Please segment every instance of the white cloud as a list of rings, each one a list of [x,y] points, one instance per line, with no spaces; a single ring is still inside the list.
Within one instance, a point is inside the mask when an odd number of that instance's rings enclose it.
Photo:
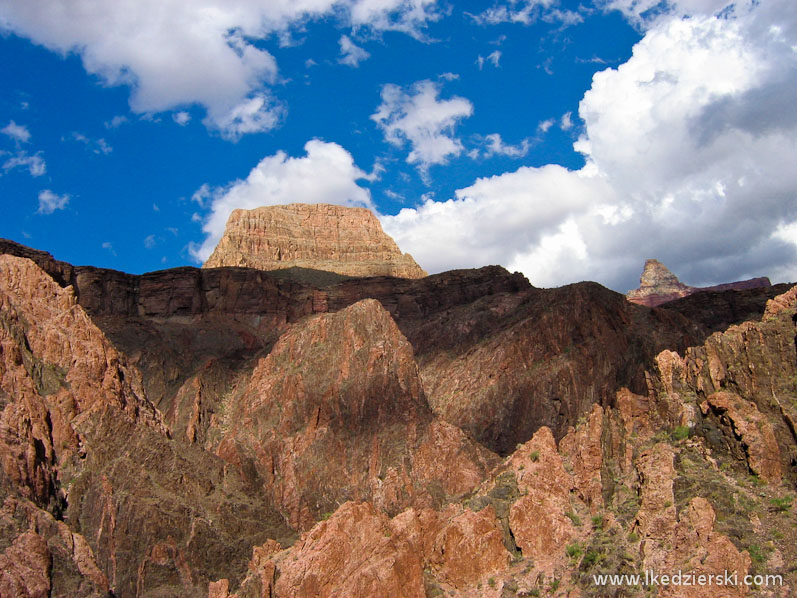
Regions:
[[[572,116],[572,112],[567,112],[561,117],[560,126],[563,131],[569,130],[573,127]]]
[[[26,143],[30,141],[31,135],[29,131],[25,126],[16,124],[13,120],[1,130],[0,128],[0,133],[7,135],[19,143]]]
[[[427,23],[439,20],[445,14],[437,7],[437,0],[350,0],[346,2],[335,3],[347,8],[352,26],[356,27],[367,27],[377,30],[384,31],[389,30],[400,31],[419,39],[424,39],[424,29]]]
[[[7,172],[18,167],[27,168],[31,176],[36,177],[43,176],[46,172],[46,164],[44,160],[41,156],[41,152],[29,156],[26,152],[20,151],[3,163],[3,170]]]
[[[150,249],[154,248],[157,243],[156,235],[152,234],[146,237],[143,242],[145,248]]]
[[[478,14],[470,14],[471,18],[479,25],[497,25],[503,23],[515,23],[525,25],[529,25],[540,19],[549,23],[557,23],[563,26],[573,25],[582,22],[583,18],[579,12],[557,8],[558,0],[505,0],[504,2],[500,2]]]
[[[276,33],[285,33],[308,20],[335,15],[351,27],[402,31],[420,38],[427,23],[440,17],[435,0],[203,0],[196,2],[177,0],[115,0],[111,2],[64,2],[60,0],[42,0],[37,3],[2,0],[2,27],[61,54],[75,52],[81,56],[84,68],[110,85],[128,85],[131,89],[130,106],[135,113],[156,113],[194,104],[204,106],[207,112],[206,126],[220,130],[226,138],[236,139],[242,134],[267,130],[279,123],[279,103],[269,99],[268,87],[277,77],[277,63],[271,54],[254,43]]]
[[[780,280],[797,279],[797,234],[792,223],[797,222],[797,126],[797,55],[791,48],[797,44],[797,5],[789,0],[773,0],[751,8],[738,5],[734,16],[660,17],[644,25],[648,28],[626,63],[596,74],[578,109],[585,128],[575,147],[586,157],[586,166],[578,172],[552,166],[529,168],[479,181],[447,202],[424,201],[420,206],[382,219],[386,230],[429,271],[496,263],[523,270],[534,285],[557,285],[590,278],[622,291],[635,286],[645,257],[659,257],[688,284],[703,285],[768,274]],[[707,7],[711,13],[723,7],[721,2],[674,2],[674,7]]]
[[[191,117],[190,113],[184,111],[180,111],[172,115],[172,117],[175,123],[181,126],[185,126],[191,121]]]
[[[251,209],[262,206],[295,203],[328,203],[355,206],[373,207],[369,191],[359,186],[356,182],[369,176],[356,166],[351,155],[341,145],[311,139],[305,146],[306,155],[296,158],[287,156],[283,151],[265,158],[249,173],[246,179],[236,181],[222,188],[211,189],[204,184],[193,196],[201,204],[211,197],[210,212],[204,220],[203,229],[206,237],[202,245],[190,247],[191,255],[198,261],[203,262],[209,257],[222,235],[230,214],[235,209]]]
[[[102,154],[106,155],[111,153],[113,149],[107,142],[105,139],[101,138],[94,140],[79,132],[73,132],[72,137],[74,140],[85,145],[88,150],[96,154]]]
[[[543,121],[538,124],[537,129],[538,133],[545,134],[555,123],[555,119],[548,119]]]
[[[338,61],[342,64],[353,67],[357,67],[363,61],[370,57],[370,53],[358,46],[347,36],[345,34],[340,38],[339,43],[341,56]]]
[[[38,195],[39,206],[37,212],[37,213],[47,215],[51,214],[57,210],[61,210],[65,209],[69,202],[70,196],[65,194],[63,195],[58,195],[47,189],[42,191]]]
[[[127,117],[122,115],[118,115],[113,117],[110,121],[106,121],[104,124],[105,128],[110,129],[114,129],[118,128],[129,121]]]
[[[450,157],[459,155],[464,149],[462,143],[455,135],[455,127],[461,119],[469,117],[473,112],[473,106],[469,100],[457,96],[443,100],[437,100],[441,87],[439,83],[425,80],[414,83],[408,91],[390,83],[384,86],[381,93],[382,102],[375,113],[371,117],[382,129],[388,142],[400,148],[409,141],[411,149],[406,161],[411,164],[417,164],[422,173],[427,173],[430,166],[436,164],[445,164]]]
[[[203,122],[207,127],[218,129],[224,138],[235,141],[245,134],[267,131],[274,128],[284,115],[285,110],[282,105],[274,101],[270,95],[264,92],[248,98],[226,111],[217,113],[213,108]]]
[[[440,202],[428,199],[418,208],[401,210],[396,216],[383,216],[381,220],[385,229],[397,242],[403,251],[409,251],[424,268],[431,272],[493,264],[507,265],[527,254],[547,236],[556,234],[564,223],[574,215],[587,209],[593,200],[607,201],[611,196],[611,189],[604,183],[589,177],[580,177],[560,166],[551,165],[540,168],[523,167],[512,173],[477,180],[473,186],[456,191],[456,199]]]
[[[521,143],[516,145],[506,144],[503,140],[500,134],[495,133],[485,136],[486,148],[484,152],[485,157],[490,157],[496,155],[502,155],[517,158],[525,156],[528,152],[530,148],[530,142],[528,138],[521,141]],[[476,156],[478,156],[478,150],[476,150]]]
[[[479,55],[476,62],[480,71],[483,69],[485,63],[491,63],[496,69],[499,65],[500,59],[502,55],[501,51],[496,50],[491,53],[485,57]]]

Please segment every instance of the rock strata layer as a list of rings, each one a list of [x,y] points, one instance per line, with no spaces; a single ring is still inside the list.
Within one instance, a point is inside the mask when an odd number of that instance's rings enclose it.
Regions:
[[[771,283],[768,278],[762,277],[728,283],[707,287],[694,287],[683,284],[667,267],[657,260],[653,259],[647,259],[640,280],[640,287],[628,292],[626,296],[630,302],[653,307],[701,292],[718,292],[732,290],[736,291],[770,287]]]
[[[384,233],[378,220],[370,210],[326,204],[291,204],[233,211],[227,223],[225,233],[212,254],[203,267],[210,268],[229,266],[254,268],[262,270],[278,270],[296,267],[327,271],[353,277],[386,276],[415,279],[427,276],[409,254],[403,254],[392,238]]]

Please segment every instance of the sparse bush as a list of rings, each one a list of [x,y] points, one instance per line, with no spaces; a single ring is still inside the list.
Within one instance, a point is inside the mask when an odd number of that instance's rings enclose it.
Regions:
[[[689,436],[690,430],[689,426],[677,426],[673,432],[672,435],[673,440],[678,441],[684,440]]]
[[[747,550],[754,564],[763,564],[767,559],[765,551],[759,546],[755,544],[751,544]]]
[[[577,560],[583,553],[583,548],[580,543],[576,542],[566,546],[566,553],[570,559]]]
[[[566,516],[570,519],[574,526],[578,527],[581,526],[582,522],[579,516],[571,509],[565,512],[565,516]]]
[[[605,523],[604,515],[598,514],[599,515],[592,516],[591,519],[592,524],[595,529],[602,529]]]
[[[776,512],[785,512],[790,510],[792,506],[793,502],[793,497],[789,496],[770,499],[773,506]]]
[[[540,451],[536,450],[530,452],[529,456],[532,462],[536,462],[539,461],[540,455]]]

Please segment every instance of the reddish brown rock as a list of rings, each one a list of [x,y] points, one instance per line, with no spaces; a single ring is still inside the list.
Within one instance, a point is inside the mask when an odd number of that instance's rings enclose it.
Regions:
[[[346,503],[327,521],[321,522],[301,539],[294,548],[275,559],[278,575],[264,595],[279,598],[310,598],[384,596],[405,596],[409,598],[425,598],[422,561],[414,546],[403,538],[394,536],[388,518],[366,503]]]
[[[715,583],[703,585],[696,583],[689,587],[671,586],[662,590],[661,595],[676,598],[734,598],[748,595],[747,588],[744,583],[744,577],[749,569],[751,562],[748,554],[739,552],[730,539],[714,530],[716,516],[710,503],[704,498],[694,497],[680,515],[669,554],[671,558],[671,570],[675,572],[680,571],[694,575],[696,581],[702,575],[708,576],[712,575],[725,581],[725,572],[735,576],[737,586],[726,586]]]
[[[530,441],[519,448],[509,461],[509,465],[518,473],[518,488],[522,496],[510,507],[509,524],[515,541],[525,557],[533,559],[536,568],[550,574],[554,565],[563,559],[565,546],[576,534],[572,521],[564,514],[571,510],[570,493],[574,481],[564,468],[563,460],[557,451],[553,436],[549,428],[541,428]]]
[[[641,487],[641,503],[636,518],[635,526],[642,541],[645,567],[656,571],[665,571],[670,560],[670,548],[668,547],[676,525],[676,509],[674,499],[673,487],[676,474],[674,466],[674,452],[668,444],[658,443],[651,449],[642,453],[636,461]]]
[[[348,280],[320,287],[271,272],[235,268],[177,269],[135,276],[92,268],[74,268],[64,276],[53,260],[40,259],[56,278],[72,281],[81,304],[119,348],[142,370],[147,396],[165,415],[174,436],[208,444],[206,429],[221,407],[222,396],[234,383],[236,372],[252,366],[250,359],[269,348],[292,323],[316,311],[338,311],[366,297],[376,298],[391,315],[413,347],[420,366],[425,392],[435,413],[498,452],[507,454],[545,424],[558,438],[596,403],[612,404],[617,387],[624,386],[637,393],[645,392],[645,368],[663,348],[682,350],[703,340],[705,331],[676,313],[654,312],[627,303],[622,296],[589,282],[556,289],[533,289],[520,274],[510,274],[499,267],[454,271],[415,280],[382,277]]]
[[[27,532],[15,538],[11,545],[0,556],[0,596],[12,598],[48,598],[51,590],[49,571],[50,557],[46,543],[43,538],[32,532]]]
[[[296,204],[263,207],[250,210],[234,210],[230,216],[223,236],[203,268],[230,266],[274,270],[296,267],[328,271],[350,276],[392,276],[406,278],[421,278],[427,275],[408,254],[402,254],[392,238],[384,233],[378,220],[369,209],[325,204]]]
[[[697,406],[716,393],[730,392],[741,399],[738,419],[761,422],[749,429],[761,430],[760,442],[756,438],[753,459],[756,470],[768,471],[773,480],[778,478],[778,472],[786,471],[797,454],[797,411],[793,402],[785,400],[793,390],[791,383],[797,375],[797,361],[795,357],[795,315],[797,311],[797,293],[791,290],[769,302],[766,316],[759,322],[747,322],[729,327],[725,332],[712,334],[702,346],[691,347],[681,356],[673,352],[664,352],[657,357],[657,370],[651,378],[651,389],[660,405],[668,405],[671,426],[698,423],[706,428],[702,433],[712,448],[726,453],[730,450],[737,458],[748,459],[750,453],[733,431],[730,420],[724,424],[708,403],[703,413],[714,416],[697,423]],[[764,465],[780,454],[780,465]]]
[[[257,474],[257,482],[283,510],[289,523],[306,530],[324,513],[333,511],[338,503],[349,499],[370,500],[392,515],[409,506],[434,506],[447,495],[464,494],[482,481],[495,458],[450,425],[435,421],[423,393],[411,346],[384,308],[376,300],[364,300],[334,314],[315,316],[296,325],[279,339],[270,354],[259,362],[246,384],[229,397],[223,426],[226,431],[217,453],[244,472],[251,467]]]
[[[712,394],[701,406],[704,415],[712,414],[720,420],[721,425],[727,425],[729,441],[735,444],[738,438],[751,471],[769,483],[779,483],[782,477],[781,456],[773,430],[767,419],[760,413],[755,404],[729,392],[720,392]]]
[[[510,560],[510,556],[503,544],[503,535],[493,507],[489,506],[477,512],[466,509],[451,518],[445,523],[435,539],[430,560],[432,567],[438,572],[441,579],[455,587],[463,587],[475,583],[491,574],[506,568]]]
[[[425,597],[424,569],[452,589],[464,589],[482,582],[489,576],[506,569],[511,557],[503,546],[501,529],[491,506],[477,512],[452,505],[441,512],[409,509],[391,520],[368,503],[345,503],[327,520],[318,523],[292,547],[280,552],[273,546],[256,549],[249,566],[249,573],[235,597],[247,595],[303,598],[392,596]],[[228,584],[221,580],[209,586],[218,598],[227,598]]]
[[[603,462],[603,453],[602,442],[604,409],[595,404],[584,426],[580,426],[577,430],[572,428],[560,442],[559,449],[571,465],[575,479],[574,484],[580,496],[594,511],[603,506],[601,469]]]
[[[428,337],[418,339],[423,349],[418,356],[424,387],[433,410],[447,421],[462,428],[484,444],[502,454],[509,454],[518,443],[526,442],[540,426],[549,426],[559,439],[595,404],[612,405],[618,387],[625,386],[640,393],[646,390],[644,369],[640,364],[652,361],[660,348],[681,346],[685,348],[699,338],[696,327],[678,315],[629,304],[622,296],[593,283],[581,283],[557,289],[528,291],[511,303],[507,296],[480,302],[481,309],[465,308],[436,316],[421,329]],[[435,346],[429,341],[439,317],[441,331]],[[415,343],[416,333],[410,331],[407,337]]]

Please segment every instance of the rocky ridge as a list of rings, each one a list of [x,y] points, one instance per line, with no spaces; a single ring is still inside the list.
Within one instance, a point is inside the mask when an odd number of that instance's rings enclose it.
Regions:
[[[383,595],[403,586],[402,595],[417,596],[644,596],[653,588],[659,595],[683,598],[748,596],[757,579],[756,595],[787,597],[795,587],[795,518],[788,495],[795,483],[794,456],[797,441],[789,427],[797,408],[793,383],[797,294],[797,287],[769,304],[764,321],[712,336],[705,345],[689,350],[684,357],[664,351],[648,378],[648,391],[641,396],[620,388],[614,407],[593,406],[592,411],[557,444],[545,426],[498,465],[462,505],[434,511],[410,509],[389,518],[366,502],[346,502],[327,521],[317,524],[289,549],[272,544],[255,551],[247,577],[236,592],[225,579],[209,586],[213,598],[256,596],[330,597]],[[599,584],[597,575],[636,575],[646,571],[662,576],[680,571],[695,576],[731,576],[732,584],[684,585]],[[717,372],[754,371],[764,363],[778,368],[769,383],[760,389],[732,376],[718,376]],[[716,409],[735,412],[731,417],[715,417]],[[755,405],[774,396],[779,404]],[[346,554],[362,554],[364,558],[351,560]],[[713,355],[708,366],[702,353]],[[765,585],[763,574],[775,576]]]
[[[767,277],[761,277],[747,280],[727,283],[709,287],[692,287],[681,283],[671,271],[659,261],[654,259],[647,259],[640,280],[640,288],[629,291],[626,295],[627,299],[631,302],[652,307],[659,306],[666,303],[701,292],[717,292],[733,290],[744,290],[770,287],[771,283]]]
[[[788,596],[795,586],[795,516],[789,504],[795,485],[796,294],[792,290],[769,302],[760,321],[742,322],[719,334],[680,313],[629,304],[623,297],[590,282],[554,290],[538,289],[499,268],[447,273],[416,281],[387,278],[349,279],[321,287],[255,270],[186,268],[139,276],[68,265],[25,247],[4,245],[35,260],[3,256],[3,337],[0,508],[0,590],[3,596],[236,596],[532,596],[644,595],[644,589],[596,587],[592,574],[658,571],[782,573],[784,586],[759,590],[761,595]],[[671,596],[747,595],[747,588],[669,588],[658,591]],[[482,438],[506,455],[501,459],[465,430],[471,421],[489,424],[497,435]],[[512,417],[532,419],[542,409],[534,429],[513,426]],[[446,410],[469,399],[468,384],[476,398],[465,410]],[[501,393],[479,394],[495,378]]]
[[[327,271],[349,276],[390,276],[416,279],[427,275],[409,254],[403,254],[391,237],[384,233],[378,220],[368,208],[346,207],[328,204],[290,204],[233,211],[228,220],[224,234],[203,267],[210,268],[229,266],[273,270],[295,267]]]

